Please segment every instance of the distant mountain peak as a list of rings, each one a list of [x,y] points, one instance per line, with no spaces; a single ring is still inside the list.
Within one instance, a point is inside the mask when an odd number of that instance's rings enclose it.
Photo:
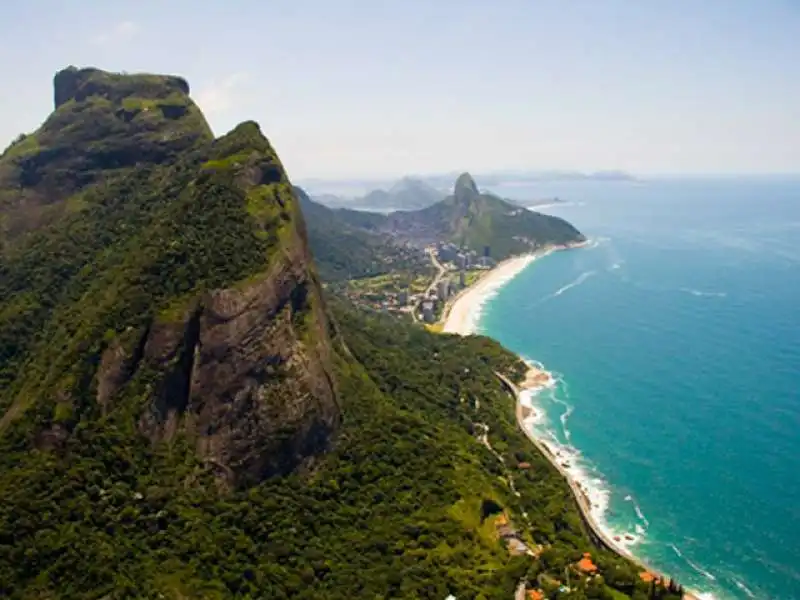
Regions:
[[[480,193],[476,184],[473,178],[470,174],[465,172],[460,175],[455,182],[454,191],[454,195],[457,201],[462,202],[467,202],[476,196]]]
[[[404,176],[392,185],[389,190],[389,193],[395,194],[407,191],[419,191],[423,193],[433,193],[438,195],[438,191],[432,186],[423,180],[415,177],[408,176]]]

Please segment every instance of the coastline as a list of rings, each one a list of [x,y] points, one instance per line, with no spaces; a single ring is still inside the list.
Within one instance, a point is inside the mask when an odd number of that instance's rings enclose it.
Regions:
[[[573,494],[583,520],[595,541],[609,550],[637,564],[640,568],[666,580],[671,579],[647,565],[633,554],[627,546],[638,540],[629,534],[616,535],[601,524],[596,510],[602,513],[604,506],[591,497],[590,492],[569,469],[572,457],[562,456],[559,450],[546,441],[536,437],[532,427],[540,417],[533,405],[533,397],[541,390],[552,387],[556,384],[551,374],[540,365],[534,366],[527,361],[530,367],[522,384],[517,385],[501,374],[496,374],[515,399],[515,412],[518,425],[526,437],[566,480]],[[442,316],[442,332],[465,336],[475,334],[484,305],[495,296],[499,289],[524,270],[534,261],[555,251],[583,247],[589,241],[567,246],[549,247],[537,252],[506,259],[485,274],[473,285],[463,290],[449,301]],[[684,589],[684,598],[688,600],[703,600],[708,596]]]
[[[563,246],[548,246],[534,252],[508,258],[500,262],[496,266],[482,274],[476,282],[462,290],[447,302],[440,321],[442,325],[442,332],[463,335],[469,335],[473,334],[481,314],[482,307],[507,283],[528,267],[534,261],[550,254],[555,251],[581,247],[585,246],[587,242]]]
[[[554,384],[552,376],[542,368],[532,366],[526,374],[526,380],[519,386],[500,373],[495,373],[515,399],[515,413],[518,425],[524,434],[547,459],[568,483],[578,506],[582,518],[598,544],[638,565],[642,570],[653,574],[666,581],[671,578],[653,569],[637,557],[620,541],[600,524],[593,511],[593,504],[582,484],[558,461],[565,459],[546,442],[537,438],[526,422],[537,418],[535,409],[527,402],[526,393],[534,394],[544,388]],[[687,600],[704,600],[704,595],[684,589],[683,598]]]

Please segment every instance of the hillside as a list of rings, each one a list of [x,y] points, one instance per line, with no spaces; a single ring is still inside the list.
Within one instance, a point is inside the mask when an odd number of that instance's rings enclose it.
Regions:
[[[404,177],[387,190],[380,189],[372,191],[364,196],[353,201],[353,206],[398,210],[415,210],[427,207],[442,200],[445,195],[422,180],[411,177]]]
[[[332,194],[321,193],[314,195],[314,200],[331,208],[348,208],[374,210],[415,210],[427,207],[443,199],[446,195],[423,180],[415,177],[403,177],[387,189],[379,188],[357,197],[342,197]]]
[[[403,237],[410,237],[425,241],[448,241],[481,253],[487,245],[490,250],[490,256],[498,260],[547,245],[561,245],[580,242],[586,239],[579,231],[563,219],[527,210],[493,195],[480,192],[473,178],[465,173],[456,180],[453,193],[442,201],[419,211],[394,213],[389,216],[388,229]]]
[[[491,258],[498,260],[514,255],[532,251],[547,245],[568,245],[585,241],[585,237],[573,226],[563,219],[529,210],[491,194],[481,192],[470,175],[465,173],[456,180],[453,194],[426,208],[410,211],[398,211],[385,215],[342,209],[337,210],[338,218],[351,226],[375,233],[387,234],[400,243],[422,246],[438,242],[450,242],[482,254],[488,245]]]
[[[492,340],[436,335],[384,315],[363,313],[321,291],[298,196],[273,149],[256,124],[248,121],[214,140],[183,79],[69,69],[56,76],[55,110],[42,127],[1,155],[0,215],[9,230],[0,266],[0,596],[15,599],[72,598],[447,598],[509,599],[521,580],[554,596],[568,574],[573,598],[675,598],[640,581],[632,563],[592,546],[566,483],[516,427],[513,403],[495,373],[520,380],[526,365]],[[587,577],[575,565],[584,552],[591,552],[601,577]],[[532,553],[513,555],[502,536],[510,531]],[[186,108],[181,115],[158,108],[164,96]],[[344,212],[344,223],[370,227],[370,218]],[[329,214],[309,206],[308,222]],[[38,144],[20,151],[27,138]]]
[[[421,251],[396,243],[392,236],[370,230],[384,217],[372,213],[340,209],[334,210],[314,201],[301,189],[296,186],[295,191],[304,215],[308,233],[309,243],[317,264],[321,278],[325,281],[339,281],[367,277],[404,269],[426,269],[430,261]]]

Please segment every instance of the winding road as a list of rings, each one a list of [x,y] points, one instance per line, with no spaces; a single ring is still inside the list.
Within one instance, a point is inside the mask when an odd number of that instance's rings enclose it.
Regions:
[[[438,261],[435,253],[435,249],[431,248],[425,248],[433,264],[437,269],[437,273],[432,281],[424,293],[421,300],[417,301],[412,310],[412,317],[415,322],[419,320],[417,315],[422,301],[430,296],[430,292],[435,289],[439,282],[447,271],[447,268]]]

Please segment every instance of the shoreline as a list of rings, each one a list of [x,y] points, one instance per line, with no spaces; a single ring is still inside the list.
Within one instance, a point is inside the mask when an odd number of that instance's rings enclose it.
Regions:
[[[541,366],[533,366],[528,363],[530,367],[522,384],[518,385],[499,373],[495,373],[515,399],[515,413],[518,426],[526,437],[559,473],[567,482],[578,506],[581,517],[595,542],[638,566],[642,569],[665,580],[672,579],[652,568],[631,552],[626,543],[634,542],[638,539],[627,534],[615,535],[602,526],[592,508],[600,508],[592,500],[587,489],[561,462],[566,461],[568,466],[572,457],[564,457],[546,441],[538,438],[534,433],[532,426],[540,417],[532,403],[532,399],[539,391],[556,385],[552,375]],[[463,290],[448,302],[441,318],[442,332],[465,336],[476,334],[476,329],[483,307],[500,289],[536,260],[555,251],[583,247],[589,244],[588,240],[579,244],[546,247],[540,251],[506,259],[480,277],[474,284]],[[689,600],[702,600],[706,596],[684,588],[684,599]]]
[[[585,247],[588,241],[560,246],[548,246],[532,252],[508,258],[500,262],[496,266],[482,274],[477,281],[468,287],[460,291],[446,303],[440,322],[442,326],[442,332],[463,335],[470,335],[475,333],[475,327],[480,317],[482,307],[507,283],[527,268],[531,263],[556,251]]]
[[[552,377],[546,370],[538,367],[530,367],[522,384],[518,386],[501,373],[495,373],[515,399],[515,413],[518,426],[529,440],[568,483],[579,509],[582,519],[589,529],[596,542],[618,555],[634,563],[642,569],[667,581],[671,578],[646,564],[643,560],[635,556],[621,541],[617,541],[615,536],[609,533],[598,521],[592,510],[592,503],[583,485],[558,461],[563,459],[548,443],[536,437],[531,428],[526,426],[526,420],[536,419],[536,410],[525,402],[527,393],[534,394],[554,384]],[[703,600],[703,596],[684,588],[683,598],[687,600]]]

